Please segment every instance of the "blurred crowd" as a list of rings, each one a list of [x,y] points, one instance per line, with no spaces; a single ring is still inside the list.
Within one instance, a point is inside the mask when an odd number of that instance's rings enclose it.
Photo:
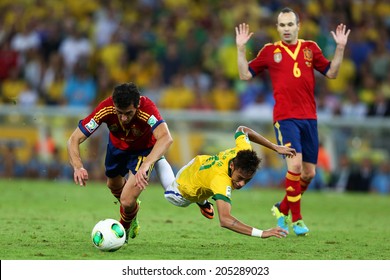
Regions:
[[[149,97],[162,109],[182,109],[228,111],[240,111],[249,116],[271,115],[274,101],[269,77],[266,73],[256,79],[243,82],[238,79],[234,27],[242,22],[249,23],[254,35],[250,42],[248,53],[254,58],[263,44],[279,40],[275,24],[278,11],[285,6],[291,7],[299,14],[301,23],[300,38],[316,41],[330,60],[335,46],[331,33],[339,23],[344,23],[352,30],[338,80],[326,80],[318,74],[316,92],[319,117],[345,116],[357,119],[371,116],[390,117],[390,2],[385,0],[299,0],[295,1],[273,0],[258,1],[254,0],[137,0],[131,1],[109,0],[1,0],[0,5],[0,104],[18,104],[28,108],[32,106],[76,106],[82,109],[89,108],[111,94],[114,85],[132,80],[139,86],[143,94]]]

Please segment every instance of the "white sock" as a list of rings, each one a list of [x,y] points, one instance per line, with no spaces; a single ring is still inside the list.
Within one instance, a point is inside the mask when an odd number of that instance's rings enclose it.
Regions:
[[[168,186],[172,184],[172,183],[175,179],[175,176],[173,171],[170,165],[167,160],[163,157],[155,163],[155,169],[159,180],[164,190],[167,190]]]

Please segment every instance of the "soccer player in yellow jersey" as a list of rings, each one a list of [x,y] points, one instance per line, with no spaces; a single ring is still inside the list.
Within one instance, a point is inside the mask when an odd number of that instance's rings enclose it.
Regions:
[[[279,227],[269,229],[264,231],[245,224],[241,222],[231,215],[231,197],[232,191],[241,189],[255,174],[260,164],[261,160],[251,146],[250,141],[266,147],[273,150],[282,155],[289,157],[295,156],[295,150],[291,148],[274,144],[255,131],[245,126],[239,126],[236,131],[235,136],[236,147],[225,150],[215,155],[198,155],[193,159],[178,172],[172,183],[165,186],[165,196],[168,201],[177,206],[186,207],[193,203],[197,203],[200,208],[202,214],[207,218],[211,219],[215,216],[213,206],[208,200],[211,196],[215,201],[221,226],[241,234],[263,238],[267,238],[273,236],[280,238],[286,236],[288,232]]]

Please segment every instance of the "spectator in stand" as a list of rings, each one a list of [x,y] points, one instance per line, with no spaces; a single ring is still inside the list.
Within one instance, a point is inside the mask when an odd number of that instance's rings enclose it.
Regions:
[[[213,88],[211,89],[210,96],[210,101],[215,109],[218,111],[234,111],[239,109],[239,104],[240,104],[239,100],[238,95],[229,83],[229,81],[226,77],[217,75],[214,79],[215,83]]]
[[[122,62],[122,58],[126,58],[126,64],[128,63],[126,54],[126,46],[122,41],[119,32],[114,32],[111,36],[110,41],[105,44],[96,52],[98,59],[98,61],[102,63],[108,70],[111,76],[113,71],[119,67]],[[125,71],[128,71],[127,66]]]
[[[373,103],[375,99],[375,97],[377,90],[377,82],[374,77],[371,73],[366,73],[361,79],[361,85],[357,88],[357,92],[359,100],[365,104],[367,106]],[[354,86],[350,86],[351,89]]]
[[[0,43],[0,82],[1,82],[10,77],[10,73],[12,69],[18,67],[18,52],[10,48],[10,37],[8,36],[1,42]]]
[[[173,42],[168,42],[165,52],[160,62],[162,70],[163,80],[164,84],[169,84],[175,75],[180,71],[181,63],[181,59],[179,55],[179,52],[177,44]]]
[[[182,73],[178,73],[173,76],[170,85],[165,87],[161,94],[159,106],[165,109],[186,109],[190,107],[194,104],[195,100],[195,93],[189,87],[185,86]]]
[[[11,69],[10,68],[9,77],[9,78],[3,81],[4,82],[0,85],[1,87],[0,94],[1,92],[1,98],[4,103],[8,103],[15,104],[17,103],[20,95],[27,87],[27,82],[23,79],[21,77],[20,68],[16,67]]]
[[[351,163],[348,156],[345,154],[341,154],[338,158],[338,165],[336,169],[331,173],[329,185],[330,188],[338,192],[342,192],[346,191],[348,184],[349,186],[349,182],[351,171]]]
[[[337,95],[338,98],[342,98],[345,93],[350,85],[355,83],[356,78],[357,74],[357,70],[355,64],[350,56],[350,50],[351,49],[347,48],[345,54],[342,65],[341,65],[337,79],[326,79],[326,85],[328,89],[332,94]]]
[[[369,105],[367,113],[367,116],[372,117],[389,117],[390,115],[390,98],[386,98],[382,90],[378,88],[378,91],[375,96],[375,101],[371,104]]]
[[[67,35],[61,43],[59,48],[59,52],[63,58],[65,67],[65,76],[71,75],[74,71],[74,67],[81,58],[81,57],[85,57],[89,58],[92,54],[92,45],[89,39],[83,33],[80,28],[81,27],[76,26],[76,23],[72,23],[68,31]]]
[[[358,83],[363,76],[362,69],[364,69],[363,65],[364,66],[367,61],[370,54],[373,50],[373,48],[369,41],[365,37],[364,26],[360,26],[356,31],[351,34],[350,43],[349,42],[350,56],[351,60],[355,63],[355,69],[357,70],[356,77]]]
[[[378,40],[376,43],[375,47],[373,52],[369,54],[367,65],[368,74],[369,72],[373,76],[376,81],[380,82],[386,79],[387,73],[389,73],[390,71],[390,54],[389,49],[386,48],[386,41]]]
[[[104,46],[110,42],[113,35],[118,29],[120,22],[120,12],[115,2],[116,1],[101,1],[101,7],[95,12],[94,16],[95,20],[94,24],[96,28],[95,27],[94,34],[94,40],[98,48]]]
[[[20,92],[18,100],[19,105],[23,106],[26,108],[33,107],[39,104],[40,103],[39,94],[37,90],[29,83],[26,83],[26,88]]]
[[[346,95],[346,99],[341,105],[341,114],[343,117],[350,118],[355,118],[353,119],[359,118],[361,119],[365,117],[367,112],[367,105],[363,102],[359,100],[359,97],[357,93],[355,88],[351,85],[350,85],[347,90]]]
[[[81,106],[83,107],[92,105],[97,95],[97,85],[95,81],[87,68],[86,61],[80,60],[75,66],[74,73],[70,77],[66,79],[65,83],[65,87],[64,98],[66,105],[71,106]]]
[[[114,83],[118,84],[122,81],[127,81],[131,80],[129,72],[129,62],[127,52],[125,52],[120,56],[117,64],[113,65],[114,67],[113,66],[110,70],[108,69],[106,70],[108,74]]]
[[[41,55],[45,63],[49,63],[51,56],[58,53],[59,48],[62,41],[62,28],[61,24],[60,19],[52,19],[44,23],[44,30],[42,30],[40,35],[41,37],[41,46],[39,49]]]
[[[43,177],[44,176],[45,166],[40,157],[39,152],[34,146],[32,146],[30,152],[29,158],[27,162],[23,165],[24,172],[23,172],[25,177],[30,178],[34,178],[34,179]]]
[[[61,150],[57,147],[56,146],[53,152],[52,156],[52,158],[46,166],[46,178],[53,180],[59,180],[63,178],[64,178],[63,174],[67,165],[67,163],[65,166],[64,162],[61,157]]]
[[[4,145],[0,145],[0,177],[12,179],[10,178],[14,178],[17,175],[18,163],[16,155],[16,149],[15,144],[11,143],[7,143]]]
[[[26,51],[25,58],[25,63],[23,67],[23,77],[26,82],[34,89],[36,90],[40,90],[41,86],[42,78],[42,74],[44,70],[44,63],[43,58],[40,53],[38,49],[30,49]]]
[[[346,191],[353,192],[369,192],[370,188],[375,172],[371,159],[367,158],[363,158],[363,160],[355,166],[352,170],[348,179],[348,182],[346,187]]]
[[[319,88],[318,93],[316,98],[317,110],[317,114],[318,118],[327,119],[332,118],[339,110],[341,106],[341,97],[331,93],[327,87],[325,83]]]
[[[266,98],[265,93],[259,93],[254,101],[241,110],[243,115],[247,117],[255,119],[264,118],[270,118],[271,115],[272,117],[272,110],[273,106],[267,102],[266,103]]]
[[[25,62],[25,56],[28,50],[33,49],[38,49],[41,43],[39,35],[35,28],[35,23],[31,18],[28,22],[22,24],[20,31],[16,33],[11,42],[11,48],[16,51],[20,54],[18,63],[23,66]]]
[[[158,79],[161,74],[161,68],[159,64],[154,60],[152,53],[148,50],[143,50],[139,52],[139,53],[135,61],[131,62],[128,69],[131,80],[135,83],[142,89],[146,88],[151,84],[151,80]]]
[[[239,83],[238,88],[239,93],[240,105],[241,110],[246,110],[246,107],[249,106],[254,103],[257,103],[258,98],[261,94],[263,96],[263,102],[267,102],[270,106],[274,106],[274,101],[272,95],[272,93],[264,81],[260,79],[253,79],[251,80],[250,80],[245,83]]]
[[[43,93],[44,98],[47,105],[59,105],[64,104],[64,97],[63,97],[65,82],[65,77],[63,60],[61,55],[57,53],[54,53],[50,56],[48,64],[46,64],[42,76],[41,89]]]

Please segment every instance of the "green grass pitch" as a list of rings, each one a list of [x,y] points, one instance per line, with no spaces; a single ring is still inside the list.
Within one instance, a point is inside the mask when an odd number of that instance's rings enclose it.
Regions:
[[[119,219],[118,206],[105,184],[90,181],[87,187],[80,187],[70,182],[40,181],[10,180],[0,180],[0,219],[1,223],[0,238],[0,259],[5,260],[390,260],[390,244],[389,240],[390,228],[390,197],[371,194],[344,194],[328,192],[309,192],[303,195],[302,208],[305,222],[311,231],[308,237],[297,237],[292,233],[285,239],[262,239],[241,235],[219,227],[218,217],[209,221],[201,215],[196,205],[191,205],[187,208],[181,208],[171,205],[164,199],[162,188],[154,184],[149,186],[141,195],[141,209],[139,213],[141,228],[139,236],[130,241],[128,245],[113,253],[99,251],[93,247],[90,238],[91,231],[96,222],[105,218]],[[265,229],[275,226],[275,221],[270,211],[271,206],[283,196],[283,190],[257,189],[234,191],[232,197],[232,214],[241,221],[255,227]]]

